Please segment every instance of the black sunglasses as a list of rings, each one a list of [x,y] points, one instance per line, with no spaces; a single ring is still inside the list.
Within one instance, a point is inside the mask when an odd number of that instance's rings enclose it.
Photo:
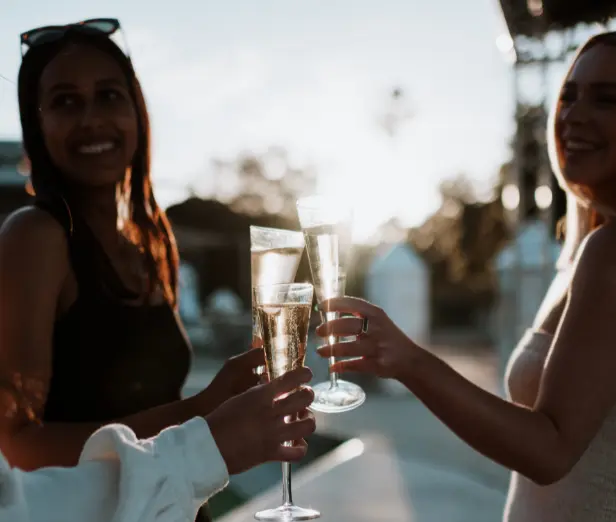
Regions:
[[[21,34],[20,39],[23,57],[29,49],[42,45],[57,41],[64,37],[68,31],[82,31],[86,33],[102,35],[110,37],[120,30],[120,24],[119,20],[111,18],[97,18],[60,26],[56,25],[48,26],[32,29]],[[127,49],[125,49],[126,54],[128,55]]]

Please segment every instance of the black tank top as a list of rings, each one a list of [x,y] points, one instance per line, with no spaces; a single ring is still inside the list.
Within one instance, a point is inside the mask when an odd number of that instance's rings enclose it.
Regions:
[[[106,423],[180,399],[182,389],[190,367],[191,347],[176,311],[166,302],[159,305],[129,305],[126,300],[131,294],[127,291],[104,250],[83,219],[71,215],[63,201],[45,199],[36,201],[36,206],[50,213],[66,230],[69,243],[70,261],[78,283],[78,297],[69,310],[56,320],[53,333],[52,374],[42,422],[87,422]],[[208,508],[204,506],[197,520],[203,522],[210,520]]]

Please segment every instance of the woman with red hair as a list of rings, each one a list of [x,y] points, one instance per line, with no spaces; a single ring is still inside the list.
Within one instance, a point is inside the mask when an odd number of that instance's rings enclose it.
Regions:
[[[399,380],[454,432],[476,450],[513,472],[505,516],[507,522],[583,522],[616,520],[616,222],[612,219],[616,213],[616,33],[603,33],[592,38],[581,47],[565,79],[551,119],[550,154],[560,181],[569,194],[567,238],[557,275],[534,322],[512,355],[507,372],[508,401],[475,386],[445,363],[404,335],[382,310],[362,300],[345,297],[321,304],[325,310],[351,313],[357,317],[337,319],[318,327],[320,336],[358,336],[355,341],[320,348],[321,356],[348,356],[354,359],[337,362],[330,371],[359,371]]]

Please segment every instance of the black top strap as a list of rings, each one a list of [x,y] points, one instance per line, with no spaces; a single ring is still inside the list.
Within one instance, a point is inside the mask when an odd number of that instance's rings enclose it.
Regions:
[[[80,248],[76,239],[77,233],[72,213],[66,201],[60,197],[41,197],[37,196],[34,203],[36,207],[49,213],[62,227],[66,231],[69,249],[69,256],[72,268],[75,274],[80,294],[89,293],[94,289],[94,278],[83,248]]]
[[[102,293],[120,300],[134,300],[139,296],[127,289],[104,249],[86,222],[76,214],[72,213],[68,203],[63,198],[59,197],[43,197],[35,199],[35,206],[46,211],[60,223],[66,232],[69,243],[69,251],[71,263],[79,288],[80,294]]]

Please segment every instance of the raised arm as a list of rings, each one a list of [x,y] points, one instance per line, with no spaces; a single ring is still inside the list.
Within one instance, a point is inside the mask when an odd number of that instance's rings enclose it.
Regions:
[[[383,311],[364,301],[350,298],[334,299],[324,304],[327,310],[352,313],[368,318],[368,333],[360,336],[356,342],[320,348],[320,354],[325,357],[330,355],[360,357],[354,360],[340,361],[332,367],[332,371],[361,371],[399,379],[442,421],[461,438],[481,453],[508,468],[517,471],[540,484],[549,484],[565,476],[582,456],[616,401],[616,351],[614,347],[616,335],[616,226],[612,224],[594,232],[583,246],[576,267],[565,310],[546,364],[537,401],[532,409],[508,402],[474,385],[437,357],[413,343],[391,321]],[[354,318],[333,321],[320,327],[319,335],[349,336],[361,332],[362,320]]]

